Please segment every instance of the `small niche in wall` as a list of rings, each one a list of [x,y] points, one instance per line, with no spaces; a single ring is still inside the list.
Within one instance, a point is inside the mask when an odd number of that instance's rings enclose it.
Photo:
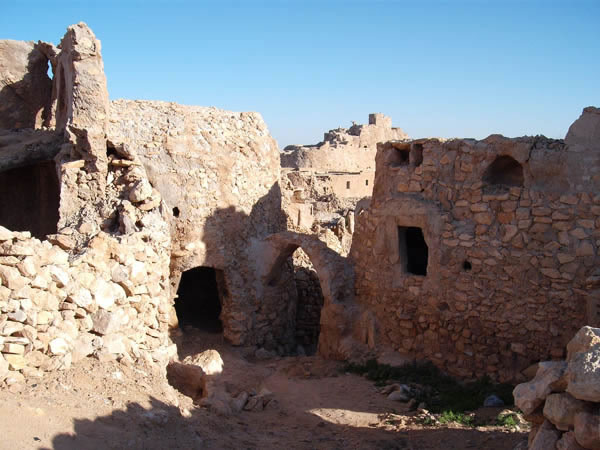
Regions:
[[[350,181],[347,181],[346,184],[346,189],[350,189]]]
[[[470,271],[472,268],[472,264],[468,261],[464,261],[462,267],[464,271]]]
[[[172,211],[174,217],[179,217],[180,213],[180,211],[178,207],[174,207]]]
[[[483,175],[483,182],[489,185],[515,187],[523,186],[524,178],[522,165],[512,157],[507,155],[502,155],[497,157],[487,168]]]
[[[418,143],[414,143],[411,147],[410,156],[411,164],[416,167],[420,166],[422,164],[423,160],[423,144]]]
[[[404,227],[398,226],[398,240],[399,244],[400,260],[405,266],[406,272],[414,275],[427,276],[428,256],[428,247],[426,243],[422,229],[418,227]]]
[[[369,180],[365,180],[365,185],[368,186],[369,184]]]
[[[414,167],[417,167],[421,165],[423,161],[423,144],[419,143],[401,142],[396,142],[392,144],[392,153],[390,157],[390,163],[392,167],[405,166],[410,165]]]
[[[410,143],[394,143],[391,151],[390,160],[390,165],[393,167],[405,166],[409,164],[410,158]]]

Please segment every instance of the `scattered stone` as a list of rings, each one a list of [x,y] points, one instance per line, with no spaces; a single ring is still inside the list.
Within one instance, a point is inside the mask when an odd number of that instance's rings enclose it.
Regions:
[[[192,364],[201,367],[205,374],[209,375],[220,374],[223,370],[223,361],[220,355],[216,350],[210,349],[196,355],[186,357],[183,362],[186,364]]]

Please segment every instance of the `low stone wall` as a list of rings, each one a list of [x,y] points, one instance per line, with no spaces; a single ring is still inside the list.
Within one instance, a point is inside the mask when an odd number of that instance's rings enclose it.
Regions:
[[[600,329],[586,326],[579,330],[567,346],[567,361],[550,361],[540,362],[535,376],[531,381],[518,385],[514,391],[515,405],[521,409],[525,418],[532,424],[528,448],[532,450],[561,449],[600,449],[600,352]]]
[[[102,358],[159,358],[168,345],[169,300],[168,293],[168,253],[163,249],[147,245],[148,235],[112,236],[102,232],[91,239],[87,248],[81,252],[73,253],[60,248],[70,246],[71,237],[66,230],[52,239],[56,244],[31,238],[28,232],[16,233],[0,227],[0,350],[0,380],[7,379],[9,383],[19,379],[18,371],[27,376],[39,376],[42,371],[68,368],[72,362],[92,354]]]

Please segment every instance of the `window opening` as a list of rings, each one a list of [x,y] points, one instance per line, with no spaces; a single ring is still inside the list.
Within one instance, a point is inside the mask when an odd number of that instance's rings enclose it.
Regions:
[[[398,227],[399,247],[400,255],[402,256],[401,260],[405,265],[407,273],[423,276],[427,276],[428,254],[428,248],[421,228],[415,227]]]

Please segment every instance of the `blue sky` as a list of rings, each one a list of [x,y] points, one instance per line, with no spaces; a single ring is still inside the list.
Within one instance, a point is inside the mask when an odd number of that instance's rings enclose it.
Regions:
[[[366,122],[369,112],[383,112],[412,137],[438,136],[483,138],[495,132],[510,136],[542,134],[561,139],[585,106],[600,106],[600,1],[567,0],[523,1],[356,1],[298,0],[244,1],[120,0],[52,2],[1,0],[0,38],[59,42],[68,24],[86,21],[101,40],[110,98],[154,99],[261,113],[279,145],[317,143],[327,129]]]

